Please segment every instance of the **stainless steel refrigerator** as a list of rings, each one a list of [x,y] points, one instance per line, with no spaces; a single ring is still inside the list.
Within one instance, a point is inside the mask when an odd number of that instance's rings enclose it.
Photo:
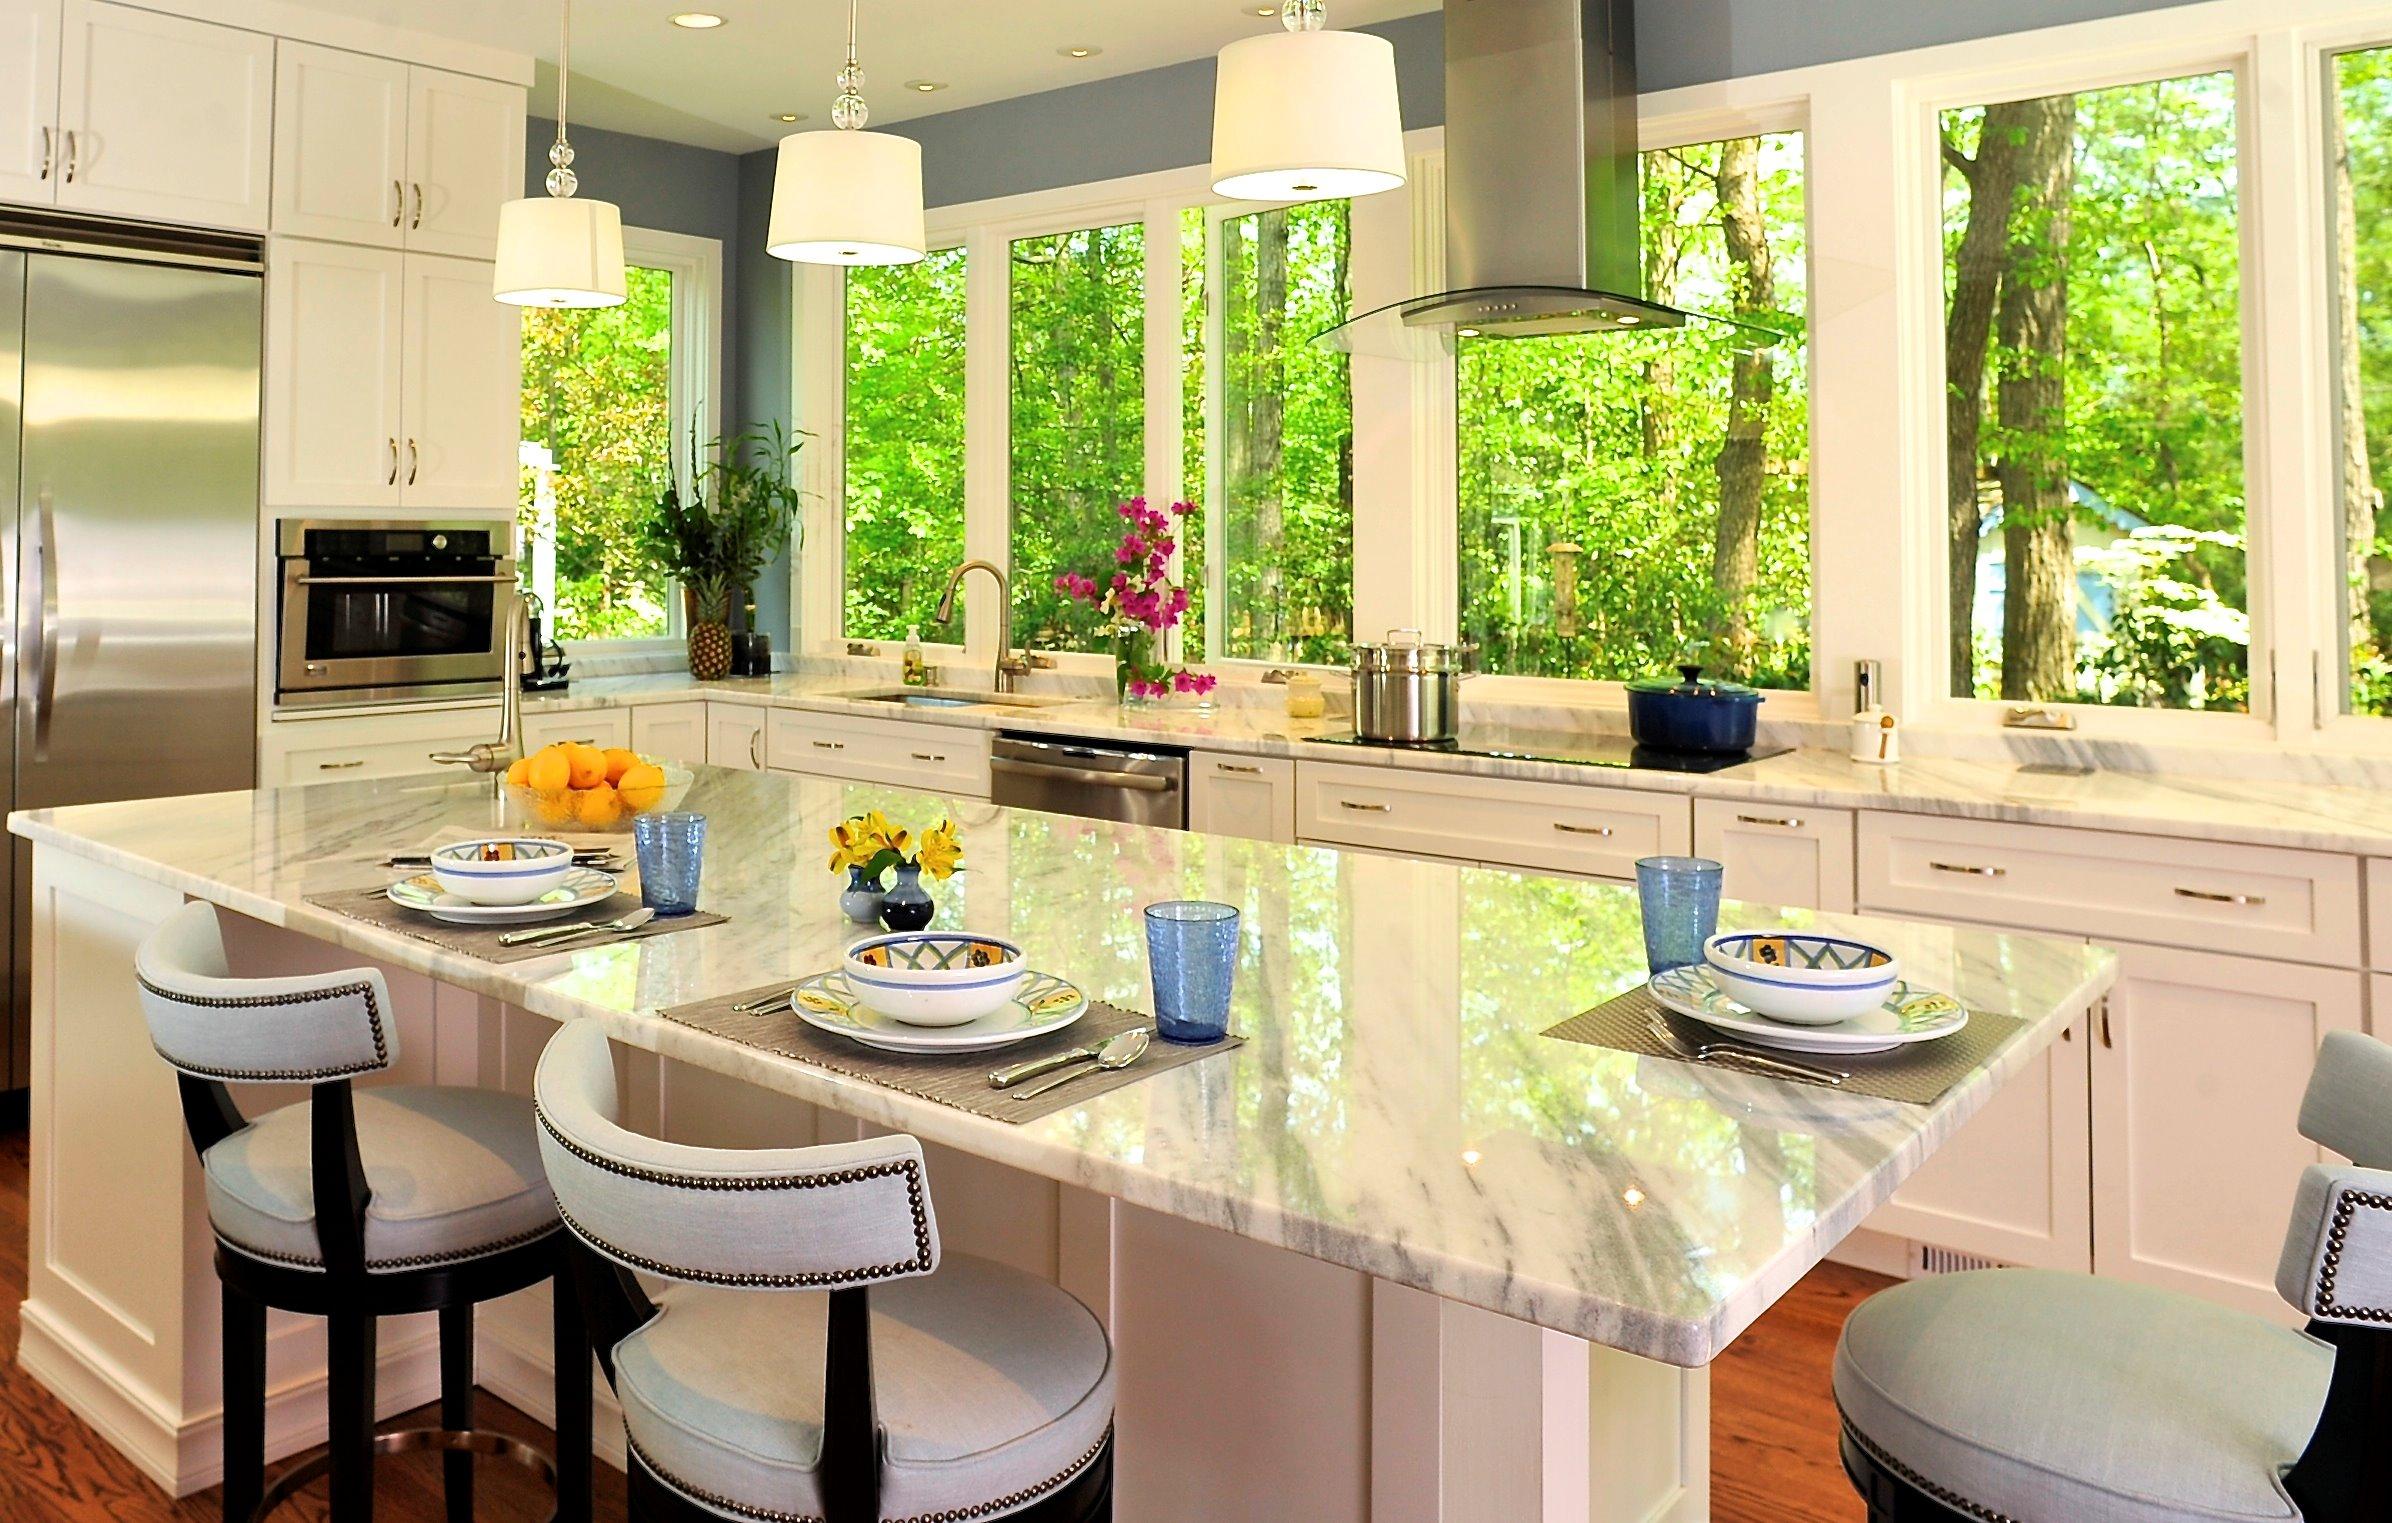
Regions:
[[[0,224],[0,635],[0,697],[8,712],[0,808],[34,808],[251,787],[255,778],[261,276],[257,245],[203,236],[185,240],[150,230],[7,221]],[[7,948],[9,1005],[0,1090],[25,1088],[29,1074],[30,846],[11,835],[12,869],[0,892],[13,931]]]

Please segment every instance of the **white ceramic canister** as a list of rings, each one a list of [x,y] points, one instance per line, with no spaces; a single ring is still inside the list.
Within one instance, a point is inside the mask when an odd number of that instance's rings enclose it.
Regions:
[[[1900,761],[1899,722],[1893,714],[1880,710],[1869,710],[1855,715],[1851,721],[1851,760],[1873,765],[1892,765]]]

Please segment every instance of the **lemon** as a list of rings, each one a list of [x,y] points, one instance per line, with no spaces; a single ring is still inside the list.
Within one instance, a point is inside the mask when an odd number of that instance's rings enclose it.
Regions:
[[[528,777],[531,761],[530,757],[520,757],[511,764],[506,774],[506,780],[509,784],[517,786],[528,786]]]
[[[587,789],[579,790],[574,796],[573,816],[577,822],[590,828],[603,829],[615,825],[622,817],[622,805],[617,789],[602,781]]]
[[[625,771],[619,782],[619,792],[622,803],[634,813],[650,809],[661,803],[667,788],[667,780],[662,768],[645,762],[634,765]]]
[[[584,790],[607,784],[607,762],[604,752],[594,747],[573,743],[568,746],[571,788]]]
[[[603,752],[606,764],[606,782],[619,786],[624,776],[633,768],[641,765],[640,757],[633,751],[622,748],[608,748]]]
[[[562,745],[547,747],[528,759],[524,780],[525,785],[537,793],[546,794],[562,792],[571,785],[572,777],[571,759]]]

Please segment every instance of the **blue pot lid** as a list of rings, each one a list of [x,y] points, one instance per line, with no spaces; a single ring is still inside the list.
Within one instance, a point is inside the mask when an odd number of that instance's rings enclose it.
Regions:
[[[1759,703],[1763,697],[1756,689],[1739,683],[1701,679],[1702,667],[1697,664],[1681,664],[1678,669],[1680,675],[1677,680],[1656,676],[1628,682],[1625,686],[1631,693],[1660,694],[1691,698],[1717,699],[1735,703]]]

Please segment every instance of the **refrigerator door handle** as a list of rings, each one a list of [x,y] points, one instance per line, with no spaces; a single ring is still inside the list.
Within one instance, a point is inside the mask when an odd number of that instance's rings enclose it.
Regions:
[[[49,488],[38,492],[34,543],[30,548],[37,562],[38,591],[35,609],[36,625],[29,643],[35,663],[32,719],[35,760],[46,761],[55,690],[57,590],[55,571],[53,500]]]

